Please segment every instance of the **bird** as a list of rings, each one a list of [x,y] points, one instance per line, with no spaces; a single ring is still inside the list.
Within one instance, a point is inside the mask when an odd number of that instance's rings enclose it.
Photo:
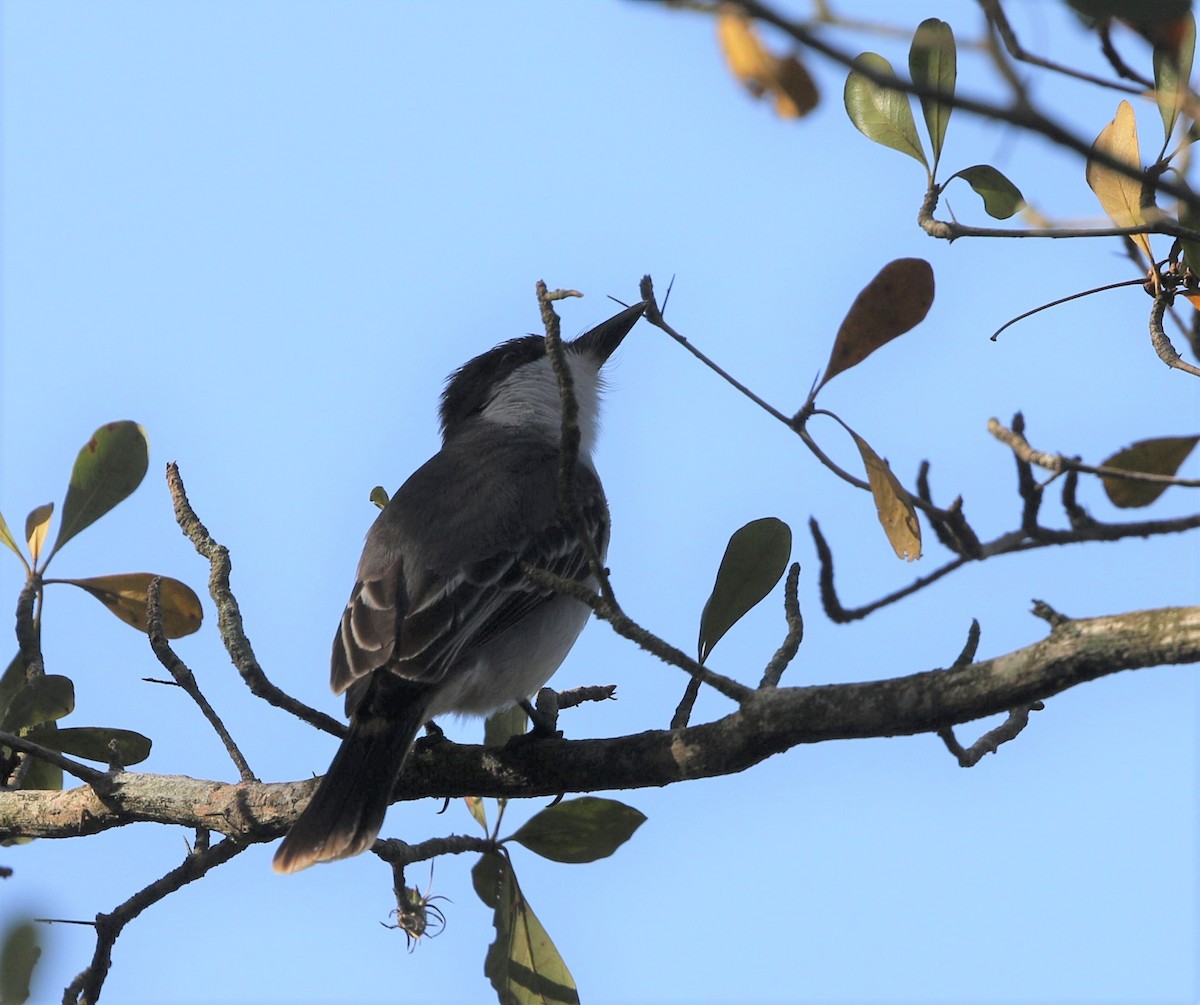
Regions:
[[[560,389],[543,336],[529,335],[504,342],[466,363],[448,378],[440,402],[441,450],[415,471],[387,503],[367,533],[354,585],[332,645],[330,680],[333,692],[344,695],[349,729],[323,778],[275,852],[273,869],[291,874],[315,863],[352,857],[370,848],[381,829],[396,781],[422,724],[448,713],[483,715],[518,702],[530,712],[529,698],[556,672],[585,625],[591,610],[581,601],[535,584],[522,572],[525,565],[596,587],[585,534],[598,561],[605,561],[610,532],[609,507],[592,459],[598,428],[603,366],[644,312],[646,303],[637,303],[562,346],[578,407],[579,444],[574,475],[575,518],[561,509],[559,477],[562,410]]]

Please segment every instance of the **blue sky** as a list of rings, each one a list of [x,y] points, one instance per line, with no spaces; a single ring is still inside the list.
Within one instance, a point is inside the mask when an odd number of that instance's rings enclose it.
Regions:
[[[498,341],[538,329],[535,280],[587,293],[562,308],[565,332],[581,332],[613,312],[608,295],[632,302],[642,273],[676,283],[668,316],[679,330],[782,411],[798,408],[854,295],[888,259],[917,254],[934,264],[938,299],[923,325],[831,383],[821,396],[909,481],[925,457],[940,501],[961,495],[981,537],[1012,529],[1018,519],[1011,458],[985,431],[986,419],[1024,409],[1034,445],[1099,461],[1133,439],[1197,431],[1196,386],[1155,359],[1146,336],[1148,301],[1138,290],[1106,294],[1038,315],[989,343],[991,330],[1037,303],[1132,275],[1115,242],[933,242],[914,226],[925,177],[917,164],[858,135],[841,111],[842,72],[814,61],[823,101],[809,120],[783,124],[733,85],[705,18],[636,3],[7,3],[3,4],[3,292],[0,505],[13,528],[35,504],[61,499],[75,452],[101,422],[133,417],[149,430],[152,468],[141,490],[55,558],[58,576],[153,569],[204,589],[208,570],[175,528],[160,471],[177,460],[197,512],[234,558],[234,584],[257,655],[275,682],[333,714],[326,657],[368,523],[372,485],[394,488],[437,447],[435,404],[445,374]],[[1196,683],[1192,668],[1125,673],[1051,700],[1018,741],[964,772],[934,737],[824,744],[779,756],[739,777],[620,795],[650,819],[616,856],[590,866],[555,865],[515,851],[520,883],[590,1002],[1194,1001],[1196,980]],[[832,626],[820,612],[808,516],[817,516],[835,552],[844,600],[861,604],[943,561],[936,542],[918,567],[894,559],[865,496],[833,480],[786,430],[644,324],[614,361],[598,460],[613,511],[613,583],[629,613],[688,650],[728,535],[748,520],[773,514],[793,525],[807,635],[785,684],[886,678],[949,664],[976,616],[986,657],[1042,638],[1032,597],[1079,617],[1197,600],[1194,539],[1072,548],[985,563],[854,626]],[[468,859],[439,862],[432,890],[449,898],[447,932],[410,955],[386,928],[391,872],[371,857],[276,878],[264,845],[146,913],[118,941],[105,999],[122,1002],[485,1001],[490,915],[470,891]],[[233,768],[197,711],[177,691],[141,682],[160,673],[146,644],[87,597],[56,589],[44,613],[47,666],[76,680],[76,722],[136,728],[156,741],[147,770],[233,780]],[[188,834],[143,824],[88,839],[9,848],[0,921],[21,912],[80,919],[111,908],[180,861]],[[206,627],[177,646],[264,780],[294,780],[325,769],[334,744],[251,698],[223,653],[209,606]],[[569,737],[612,736],[667,725],[684,677],[592,624],[554,683],[617,683],[619,700],[565,716]],[[1038,140],[954,116],[942,171],[987,161],[1003,169],[1051,218],[1101,222],[1080,162]],[[1053,4],[1014,3],[1009,12],[1031,49],[1103,72],[1092,41]],[[777,594],[721,641],[710,664],[753,683],[785,631]],[[92,955],[86,928],[51,928],[35,1000],[52,1001]],[[1113,117],[1116,96],[1042,80],[1033,93],[1091,137]],[[395,806],[385,832],[414,840],[473,828],[463,807]],[[862,18],[947,18],[962,36],[979,28],[976,4],[841,4]],[[878,49],[903,67],[907,42],[830,34],[849,50]],[[962,53],[959,86],[978,95],[995,84],[978,57]],[[830,424],[813,429],[847,467],[857,463],[853,445]],[[989,223],[962,183],[946,198],[960,220]],[[1162,139],[1156,110],[1137,107],[1147,157]],[[21,570],[0,555],[0,594],[15,603]],[[1193,511],[1196,502],[1177,489],[1157,504],[1157,516]],[[1121,517],[1091,486],[1082,499],[1100,520]],[[724,715],[728,702],[704,695],[697,717]],[[513,828],[542,804],[509,807]],[[463,722],[451,734],[475,741],[479,723]]]

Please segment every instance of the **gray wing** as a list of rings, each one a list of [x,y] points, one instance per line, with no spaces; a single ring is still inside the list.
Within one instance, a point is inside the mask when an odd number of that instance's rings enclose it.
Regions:
[[[589,576],[587,552],[557,513],[557,449],[535,442],[513,444],[491,454],[487,479],[475,466],[463,463],[462,451],[449,446],[412,476],[380,516],[368,536],[359,574],[333,644],[331,682],[336,693],[382,667],[412,681],[436,683],[463,654],[493,639],[551,598],[552,592],[531,584],[521,571],[522,562],[568,579],[583,580]],[[577,474],[577,494],[587,530],[602,557],[606,550],[610,523],[603,493],[593,472],[581,464]],[[504,490],[497,492],[496,469],[502,474]],[[529,499],[541,500],[543,505],[530,507]]]

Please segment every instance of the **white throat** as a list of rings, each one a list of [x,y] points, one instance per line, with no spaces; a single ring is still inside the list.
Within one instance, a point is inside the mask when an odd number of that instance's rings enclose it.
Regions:
[[[559,386],[548,357],[543,357],[513,372],[500,386],[481,412],[481,419],[504,426],[516,426],[529,431],[537,431],[557,443],[561,435],[562,410]],[[590,459],[597,436],[601,380],[598,368],[590,358],[566,349],[564,355],[573,378],[575,396],[579,409],[578,424],[581,436],[580,459]]]

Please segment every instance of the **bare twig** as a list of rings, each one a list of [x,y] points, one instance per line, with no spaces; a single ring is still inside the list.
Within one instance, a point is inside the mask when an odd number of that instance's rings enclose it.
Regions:
[[[919,577],[906,586],[890,593],[869,604],[853,608],[845,608],[839,599],[834,582],[834,566],[832,552],[815,519],[810,517],[809,524],[816,549],[820,568],[819,583],[822,606],[827,616],[836,623],[846,623],[863,618],[877,610],[894,603],[929,586],[968,563],[971,559],[959,556],[929,574]]]
[[[1159,357],[1166,365],[1200,377],[1200,369],[1182,359],[1166,334],[1163,325],[1163,319],[1166,309],[1172,303],[1174,294],[1165,288],[1159,291],[1154,300],[1150,316],[1149,326],[1152,346]]]
[[[963,768],[974,767],[987,753],[995,753],[1000,745],[1013,739],[1024,729],[1028,722],[1030,712],[1044,710],[1044,705],[1040,700],[1011,710],[1006,720],[1000,725],[984,734],[969,748],[963,748],[956,738],[952,728],[940,729],[937,733]]]
[[[399,839],[378,839],[370,850],[383,861],[394,867],[403,868],[408,865],[427,860],[443,855],[476,852],[483,853],[496,850],[496,842],[488,838],[460,835],[451,835],[446,837],[430,839],[416,844],[411,844]]]
[[[736,702],[743,702],[753,694],[752,689],[720,674],[715,673],[634,622],[615,604],[596,594],[583,583],[554,575],[545,570],[523,563],[522,570],[533,582],[560,593],[574,597],[589,606],[597,616],[611,624],[618,634],[633,641],[641,648],[662,660],[681,669]]]
[[[930,236],[952,242],[962,237],[1028,239],[1063,239],[1118,237],[1126,238],[1141,234],[1159,234],[1191,240],[1200,240],[1200,233],[1163,214],[1153,222],[1124,227],[1055,227],[1013,228],[982,227],[966,225],[953,220],[940,220],[933,216],[942,192],[957,175],[952,175],[947,182],[929,187],[918,213],[918,224]]]
[[[578,422],[578,402],[575,395],[573,377],[564,356],[561,338],[560,320],[553,308],[553,301],[583,295],[575,290],[549,290],[543,280],[536,283],[536,293],[545,332],[547,354],[559,386],[562,413],[558,481],[560,508],[586,552],[590,571],[604,597],[615,604],[611,582],[579,506],[576,494],[576,469],[581,438]]]
[[[193,881],[201,878],[214,868],[233,858],[247,847],[231,839],[225,839],[217,845],[190,852],[182,864],[135,894],[109,914],[98,914],[95,921],[97,941],[91,964],[77,976],[65,990],[63,1002],[81,1005],[93,1005],[99,999],[103,985],[111,967],[113,946],[125,926],[147,909]]]
[[[1022,460],[1057,474],[1068,471],[1130,481],[1196,488],[1200,487],[1200,480],[1144,472],[1130,471],[1104,466],[1091,466],[1060,454],[1051,454],[1036,450],[1031,446],[1022,434],[1006,427],[993,417],[988,420],[987,428],[990,433],[1013,450],[1014,454]]]
[[[967,638],[962,649],[952,665],[951,669],[961,668],[970,665],[975,659],[981,636],[981,629],[978,619],[973,619],[969,628]]]
[[[771,405],[733,377],[697,348],[685,337],[666,322],[656,301],[651,277],[647,275],[641,280],[640,293],[647,306],[645,316],[647,321],[662,330],[699,360],[732,386],[782,423],[792,428],[792,419]]]
[[[58,752],[42,746],[25,738],[5,732],[0,732],[0,746],[5,746],[53,765],[88,785],[100,795],[106,795],[114,789],[114,779],[110,774],[75,761]]]
[[[1002,555],[1022,553],[1052,546],[1104,541],[1109,542],[1127,539],[1179,533],[1200,528],[1200,513],[1187,517],[1111,524],[1093,520],[1085,522],[1074,521],[1070,530],[1059,530],[1043,527],[1035,521],[1032,526],[1004,534],[982,545],[979,554],[971,557],[959,556],[930,573],[866,605],[851,608],[843,607],[835,587],[832,552],[815,519],[809,519],[820,565],[819,582],[822,605],[828,617],[839,624],[855,621],[918,592],[973,561],[980,561]],[[1025,501],[1023,517],[1030,509],[1029,499]]]
[[[577,706],[589,702],[599,702],[611,700],[615,700],[616,685],[586,685],[557,692],[557,702],[560,710]]]
[[[171,674],[177,684],[192,698],[218,735],[235,765],[243,781],[257,781],[246,760],[222,721],[201,691],[193,673],[172,649],[163,629],[163,620],[161,606],[161,578],[156,576],[151,581],[147,595],[147,611],[148,633],[151,647],[159,661]]]
[[[270,682],[257,660],[245,634],[240,609],[230,587],[231,563],[227,549],[215,541],[192,509],[176,464],[172,462],[167,465],[166,477],[174,505],[177,522],[199,554],[210,562],[209,590],[217,610],[220,635],[232,661],[252,693],[302,720],[339,738],[346,736],[346,727],[335,719],[297,700]]]
[[[1030,53],[1022,47],[1003,10],[999,0],[978,0],[987,19],[995,28],[1012,58],[1048,70],[1102,87],[1139,95],[1143,92],[1144,87],[1136,87],[1116,81],[1104,79],[1043,58]],[[1144,86],[1154,86],[1150,83]]]
[[[40,628],[35,611],[37,600],[41,590],[41,580],[37,574],[30,574],[18,597],[16,612],[16,634],[21,658],[24,665],[27,679],[44,674],[43,658],[40,643]]]
[[[803,638],[803,622],[798,599],[799,563],[793,563],[786,579],[784,593],[784,607],[787,626],[787,633],[783,642],[765,669],[759,688],[774,687],[778,686],[784,672],[796,655]]]
[[[670,729],[675,730],[683,730],[689,725],[692,712],[700,691],[700,681],[693,676],[687,682],[684,693],[679,701],[670,721]]]

